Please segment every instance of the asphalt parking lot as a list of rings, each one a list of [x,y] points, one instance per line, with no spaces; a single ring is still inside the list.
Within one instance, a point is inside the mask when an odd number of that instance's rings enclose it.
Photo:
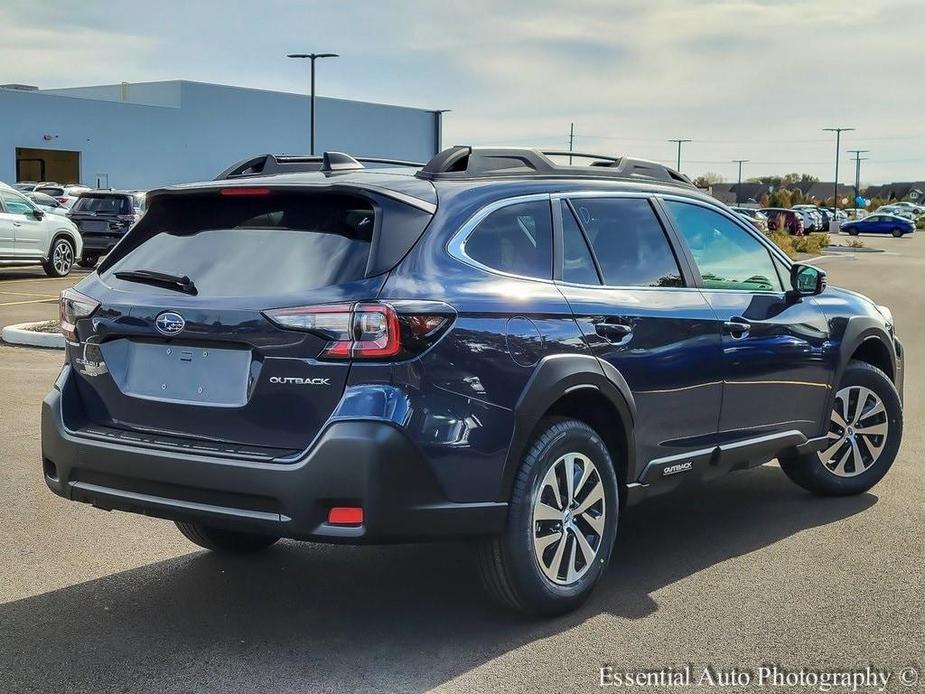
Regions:
[[[852,498],[816,499],[790,483],[775,465],[732,475],[694,494],[658,498],[625,513],[611,569],[592,599],[576,614],[550,621],[531,621],[497,609],[483,597],[465,544],[348,548],[282,542],[257,559],[224,558],[195,549],[169,523],[65,502],[45,490],[39,463],[39,404],[61,365],[61,352],[0,345],[0,452],[0,691],[266,692],[287,691],[586,691],[597,688],[601,664],[635,670],[682,666],[753,669],[763,664],[807,670],[880,668],[894,673],[888,691],[916,691],[897,683],[902,668],[925,669],[925,470],[924,463],[925,330],[922,317],[925,233],[902,239],[863,237],[865,244],[888,252],[828,256],[820,261],[832,283],[858,290],[891,307],[906,348],[905,441],[892,471],[871,493]],[[43,280],[39,269],[0,271],[0,325],[56,316],[56,293],[76,280]]]
[[[67,278],[48,278],[39,266],[20,268],[8,268],[0,267],[0,327],[12,324],[37,320],[47,320],[56,318],[58,313],[57,300],[60,291],[74,284],[87,273],[77,268]]]

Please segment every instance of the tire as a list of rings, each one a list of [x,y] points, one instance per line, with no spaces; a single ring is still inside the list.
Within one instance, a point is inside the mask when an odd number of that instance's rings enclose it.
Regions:
[[[573,419],[552,418],[541,421],[523,459],[514,481],[507,525],[502,535],[480,541],[475,548],[482,584],[493,598],[507,607],[531,615],[553,616],[576,609],[590,594],[608,565],[617,529],[619,510],[618,484],[610,454],[601,437],[585,423]],[[571,466],[574,478],[585,483],[575,488],[572,505],[566,504],[566,470]],[[556,537],[561,538],[547,543],[537,557],[536,540]],[[554,518],[536,519],[535,514],[549,515],[552,510]],[[587,548],[582,551],[579,536],[583,538]]]
[[[848,231],[848,234],[852,236],[857,236],[859,235],[859,231],[852,229]]]
[[[903,234],[902,230],[898,228],[894,228],[891,233],[896,238],[901,238]]]
[[[74,263],[75,250],[72,242],[64,236],[54,239],[49,254],[49,260],[43,263],[44,272],[51,277],[63,277],[68,275],[73,267]]]
[[[865,362],[851,361],[848,366],[839,385],[830,426],[831,446],[822,452],[780,459],[781,468],[794,483],[815,494],[823,496],[838,496],[859,494],[869,490],[882,479],[894,462],[902,440],[903,420],[902,406],[896,388],[884,372]],[[854,418],[859,397],[851,398],[852,393],[863,394],[866,414]],[[884,431],[883,436],[861,433],[863,431]],[[838,423],[839,416],[847,423],[847,428]],[[856,460],[859,453],[862,459],[859,469]],[[883,413],[874,413],[881,405]],[[849,396],[842,399],[842,394],[847,392]],[[853,436],[844,436],[851,431]]]
[[[83,268],[87,269],[91,269],[95,267],[98,261],[99,257],[95,255],[89,255],[91,256],[86,256],[78,261],[78,265]]]
[[[267,548],[279,540],[276,536],[222,529],[196,522],[189,522],[175,521],[176,526],[185,537],[195,544],[212,551],[233,554],[249,554],[258,552]]]

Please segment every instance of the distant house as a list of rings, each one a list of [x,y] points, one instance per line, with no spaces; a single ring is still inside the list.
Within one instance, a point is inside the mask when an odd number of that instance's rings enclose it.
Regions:
[[[863,191],[864,196],[871,199],[877,197],[883,200],[891,201],[906,201],[918,204],[925,204],[925,181],[918,181],[914,182],[898,182],[875,186],[871,186]]]
[[[809,185],[804,191],[804,198],[809,202],[821,204],[833,196],[835,189],[835,184],[832,182],[816,182]],[[839,205],[843,205],[842,200],[846,198],[852,207],[855,195],[853,186],[838,184],[838,191]]]
[[[749,203],[758,203],[764,195],[769,195],[773,190],[773,186],[762,183],[743,182],[741,186],[737,183],[718,183],[711,186],[709,193],[714,197],[724,203],[729,205],[733,205],[740,201],[742,204]]]

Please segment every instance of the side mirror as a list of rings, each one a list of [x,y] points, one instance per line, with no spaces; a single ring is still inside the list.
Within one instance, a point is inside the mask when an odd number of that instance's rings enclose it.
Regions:
[[[790,280],[792,289],[790,292],[794,298],[802,296],[813,296],[822,293],[827,286],[826,273],[822,270],[814,266],[800,263],[796,263],[791,266]]]
[[[44,212],[38,209],[34,209],[31,213],[31,217],[32,215],[36,220],[40,221],[44,218],[45,214]]]

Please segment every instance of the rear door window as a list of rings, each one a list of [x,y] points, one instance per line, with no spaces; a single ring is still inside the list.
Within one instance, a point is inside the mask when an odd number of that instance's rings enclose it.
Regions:
[[[684,285],[680,269],[665,233],[648,200],[641,198],[602,198],[598,199],[576,199],[572,200],[604,276],[604,284],[611,286],[644,287],[680,287]]]
[[[510,274],[541,279],[552,279],[552,227],[549,201],[543,200],[509,205],[493,212],[480,223],[465,241],[465,254],[473,260],[489,268]]]
[[[228,296],[271,295],[298,292],[359,280],[365,277],[377,214],[368,200],[361,197],[335,194],[273,194],[250,197],[208,195],[179,197],[153,208],[153,221],[146,216],[140,234],[152,234],[139,245],[130,244],[126,254],[104,269],[102,276],[108,282],[117,271],[148,270],[191,278],[200,296]]]

